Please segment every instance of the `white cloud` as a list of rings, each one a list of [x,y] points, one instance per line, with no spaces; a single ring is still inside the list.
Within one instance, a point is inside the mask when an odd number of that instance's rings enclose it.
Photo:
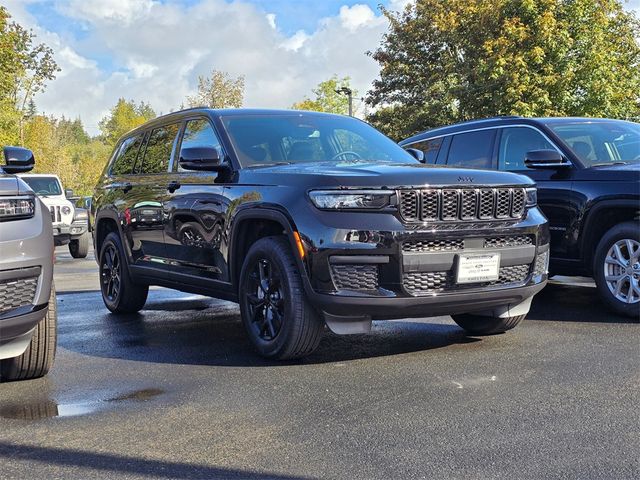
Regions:
[[[342,26],[351,31],[357,30],[359,28],[370,24],[376,20],[376,16],[375,14],[368,5],[361,4],[357,4],[350,7],[345,5],[340,8],[339,15]],[[380,21],[384,21],[381,18]]]
[[[93,21],[124,22],[128,24],[147,15],[156,2],[152,0],[70,0],[60,9],[70,17]]]
[[[276,14],[270,13],[269,12],[266,16],[268,22],[271,27],[271,28],[276,29]]]

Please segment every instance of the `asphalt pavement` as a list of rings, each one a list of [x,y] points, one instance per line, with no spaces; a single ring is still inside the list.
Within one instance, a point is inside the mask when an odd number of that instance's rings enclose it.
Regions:
[[[76,261],[59,248],[55,279],[58,291],[59,346],[56,364],[46,379],[0,384],[0,478],[33,478],[202,479],[225,478],[285,479],[296,478],[379,479],[411,478],[534,479],[640,478],[640,332],[638,323],[612,314],[601,305],[589,280],[554,282],[536,297],[529,318],[512,332],[488,337],[468,337],[447,317],[374,323],[372,334],[340,337],[327,332],[317,352],[303,361],[278,363],[258,358],[245,337],[236,304],[162,289],[152,289],[146,308],[139,315],[117,316],[109,314],[100,300],[96,263],[91,258]]]

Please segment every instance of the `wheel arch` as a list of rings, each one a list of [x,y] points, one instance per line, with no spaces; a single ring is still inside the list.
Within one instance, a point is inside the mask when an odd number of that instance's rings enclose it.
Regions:
[[[112,212],[104,212],[96,216],[95,227],[93,231],[94,251],[94,256],[97,262],[99,261],[99,253],[102,247],[104,240],[109,233],[114,232],[121,236],[121,232],[116,215]]]
[[[586,268],[593,274],[595,255],[595,251],[600,241],[607,232],[616,225],[627,221],[640,220],[640,208],[637,200],[630,199],[626,200],[604,200],[599,202],[592,206],[589,210],[581,232],[582,241],[581,246],[582,257]]]
[[[274,235],[286,235],[290,245],[304,284],[308,285],[307,272],[303,260],[298,253],[295,234],[297,230],[293,221],[283,212],[270,208],[251,209],[242,210],[236,214],[233,220],[229,245],[229,264],[231,280],[234,290],[238,288],[238,279],[245,255],[254,243],[261,238]]]

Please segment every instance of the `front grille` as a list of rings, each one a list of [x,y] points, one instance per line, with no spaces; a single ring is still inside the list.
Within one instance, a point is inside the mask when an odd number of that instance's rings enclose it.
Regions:
[[[51,206],[50,209],[52,222],[55,223],[60,223],[61,221],[61,207],[59,206]]]
[[[434,272],[418,272],[404,273],[403,278],[403,284],[406,291],[412,295],[417,296],[445,291],[445,290],[454,291],[497,285],[501,286],[518,285],[523,284],[526,280],[530,270],[530,264],[501,267],[499,271],[499,279],[495,281],[472,284],[456,284],[455,279],[455,275],[454,270]]]
[[[38,277],[32,277],[28,278],[23,278],[15,280],[7,280],[0,282],[0,313],[2,313],[23,306],[32,304],[36,293],[38,282]]]
[[[522,217],[525,211],[526,195],[524,188],[486,188],[482,189],[436,189],[414,190],[400,190],[398,193],[400,201],[400,212],[403,219],[408,222],[449,222],[506,219],[517,219]]]
[[[333,264],[331,268],[333,283],[338,290],[362,290],[369,291],[377,289],[378,285],[378,269],[377,265],[345,264]]]
[[[549,259],[549,252],[545,251],[537,255],[534,270],[534,275],[543,275],[548,273]]]
[[[449,251],[462,250],[464,247],[464,243],[463,239],[454,239],[450,240],[425,240],[407,241],[402,244],[402,250],[405,252],[426,252]]]
[[[521,235],[523,236],[507,236],[486,238],[484,242],[484,248],[499,248],[514,247],[533,244],[533,240],[531,236]]]

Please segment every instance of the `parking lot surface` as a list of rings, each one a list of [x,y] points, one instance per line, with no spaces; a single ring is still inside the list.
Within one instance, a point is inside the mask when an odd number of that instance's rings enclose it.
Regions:
[[[56,364],[46,379],[0,384],[0,478],[283,478],[387,479],[392,478],[640,478],[640,332],[638,323],[609,313],[600,304],[589,282],[550,284],[536,299],[527,321],[510,333],[481,338],[465,336],[449,317],[374,323],[372,334],[341,337],[327,333],[316,353],[303,361],[284,363],[267,362],[256,355],[245,337],[236,304],[155,288],[141,315],[117,316],[108,313],[100,298],[94,259],[74,260],[59,248],[55,282],[58,290],[59,346]]]

